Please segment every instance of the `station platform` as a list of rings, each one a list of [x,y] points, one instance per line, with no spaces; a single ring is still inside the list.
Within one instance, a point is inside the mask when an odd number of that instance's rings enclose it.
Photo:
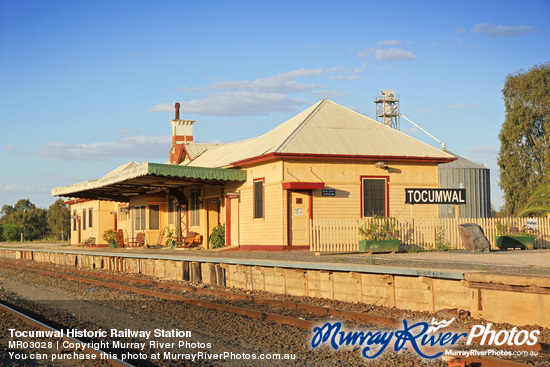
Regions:
[[[143,256],[154,258],[174,259],[204,262],[216,262],[234,264],[320,269],[344,271],[359,271],[363,268],[368,268],[368,272],[383,273],[415,274],[420,275],[430,271],[436,274],[446,275],[451,279],[462,279],[461,274],[473,272],[515,276],[523,276],[550,277],[550,249],[494,251],[479,253],[471,253],[463,250],[451,251],[431,251],[411,253],[384,253],[369,255],[362,253],[323,253],[319,255],[307,250],[299,251],[226,251],[217,249],[209,250],[200,249],[138,248],[79,247],[47,243],[9,244],[1,243],[0,249],[25,249],[85,253],[103,253],[113,256],[117,255],[126,257]]]
[[[147,275],[162,279],[238,288],[245,290],[329,299],[348,302],[356,302],[416,311],[461,310],[468,312],[475,318],[518,325],[538,325],[550,329],[550,250],[517,250],[471,253],[463,251],[403,253],[390,254],[336,253],[316,254],[309,251],[250,252],[192,249],[79,247],[33,243],[29,244],[0,244],[0,257],[31,260],[41,263],[91,269],[103,269],[116,272]]]

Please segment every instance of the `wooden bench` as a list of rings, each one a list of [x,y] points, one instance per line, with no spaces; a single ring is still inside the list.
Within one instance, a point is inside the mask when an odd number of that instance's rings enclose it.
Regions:
[[[139,247],[144,245],[145,241],[145,234],[140,232],[140,233],[137,234],[135,238],[128,238],[128,246],[131,247]]]
[[[183,242],[183,247],[189,248],[190,247],[195,247],[199,246],[202,242],[203,238],[203,236],[195,232],[188,232],[187,236],[182,238]]]

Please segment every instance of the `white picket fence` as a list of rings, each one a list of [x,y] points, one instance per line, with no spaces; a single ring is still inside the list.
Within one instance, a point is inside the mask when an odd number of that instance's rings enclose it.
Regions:
[[[399,232],[403,250],[435,250],[437,243],[448,244],[451,249],[463,249],[462,240],[458,228],[458,224],[473,223],[480,225],[494,250],[496,248],[495,241],[497,234],[497,223],[506,224],[512,227],[522,228],[527,225],[527,219],[536,219],[538,223],[538,228],[534,230],[535,240],[535,247],[550,249],[550,218],[441,218],[396,219],[396,228]],[[341,219],[337,218],[325,219],[314,219],[310,220],[311,251],[320,252],[358,252],[358,242],[362,237],[359,232],[359,227],[368,224],[372,219],[367,218],[361,219]]]

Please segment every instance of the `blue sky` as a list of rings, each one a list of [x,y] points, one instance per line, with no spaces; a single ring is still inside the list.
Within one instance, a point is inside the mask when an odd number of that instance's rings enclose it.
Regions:
[[[41,207],[48,207],[56,198],[50,197],[50,188],[97,178],[128,161],[167,162],[170,145],[170,123],[174,102],[180,101],[182,118],[196,120],[194,131],[195,142],[231,142],[262,134],[325,97],[375,119],[374,97],[383,89],[394,89],[400,96],[401,113],[447,144],[447,149],[491,168],[492,202],[498,208],[502,203],[496,159],[499,147],[498,134],[505,116],[501,92],[507,75],[550,60],[550,1],[389,1],[278,1],[59,1],[0,0],[0,205],[13,203],[24,197]],[[435,146],[439,144],[402,118],[401,131]]]

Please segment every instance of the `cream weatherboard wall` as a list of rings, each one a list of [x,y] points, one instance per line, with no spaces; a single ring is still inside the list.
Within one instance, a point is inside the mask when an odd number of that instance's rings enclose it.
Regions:
[[[313,190],[313,215],[317,218],[358,218],[362,217],[361,208],[361,192],[362,188],[361,177],[386,178],[388,183],[388,192],[389,216],[399,218],[411,218],[411,205],[405,204],[405,188],[438,188],[438,170],[437,163],[414,163],[402,162],[388,163],[389,172],[375,167],[373,161],[357,161],[347,162],[340,160],[323,161],[316,163],[304,161],[288,161],[284,163],[284,181],[301,182],[324,182],[327,189],[335,189],[335,196],[322,196],[322,190]],[[438,205],[417,205],[413,210],[416,217],[434,218],[438,216]]]
[[[238,216],[239,224],[239,245],[244,246],[255,246],[259,245],[272,246],[281,246],[285,245],[286,238],[284,227],[285,217],[285,196],[282,187],[282,169],[283,165],[281,161],[276,161],[258,165],[247,167],[247,181],[240,185],[236,186],[229,186],[227,192],[239,191],[240,193]],[[254,218],[254,182],[260,180],[263,182],[263,218]]]
[[[114,229],[115,217],[112,213],[117,211],[117,203],[107,201],[89,200],[70,200],[71,223],[71,245],[78,245],[86,242],[93,238],[95,244],[107,245],[103,238],[103,233],[109,229]],[[90,221],[91,214],[91,223]]]
[[[283,182],[324,182],[327,188],[335,190],[335,196],[322,196],[322,190],[311,190],[313,213],[314,218],[361,218],[362,177],[384,177],[388,179],[388,190],[389,216],[408,219],[411,215],[411,206],[405,203],[405,188],[415,187],[438,188],[438,168],[436,163],[400,162],[390,163],[390,172],[374,167],[374,161],[323,160],[314,162],[310,159],[293,159],[282,161],[271,161],[247,167],[247,181],[240,185],[232,184],[225,187],[225,193],[238,193],[238,211],[231,210],[238,214],[238,246],[287,246],[289,225],[288,216],[288,191],[283,189]],[[254,218],[254,183],[257,179],[263,182],[264,196],[263,218]],[[417,205],[413,215],[430,218],[436,218],[438,214],[437,205]],[[226,222],[225,206],[222,206],[221,212],[222,223]],[[230,233],[234,239],[236,233]]]

